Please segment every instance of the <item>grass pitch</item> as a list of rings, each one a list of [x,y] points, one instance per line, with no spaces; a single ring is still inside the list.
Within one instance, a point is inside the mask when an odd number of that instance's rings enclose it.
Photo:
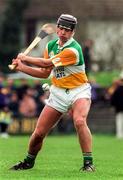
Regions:
[[[82,163],[81,157],[81,153],[76,135],[70,135],[62,136],[48,136],[45,141],[42,151],[39,154],[34,168],[29,170],[21,171],[13,171],[7,170],[21,159],[22,161],[26,154],[28,144],[29,136],[13,136],[7,139],[0,138],[0,180],[40,180],[68,180],[66,179],[73,180],[82,180],[80,179],[87,180],[123,180],[123,140],[119,140],[113,136],[93,135],[93,147],[94,163],[96,167],[96,172],[92,173],[85,173],[79,172],[79,168],[81,167]]]

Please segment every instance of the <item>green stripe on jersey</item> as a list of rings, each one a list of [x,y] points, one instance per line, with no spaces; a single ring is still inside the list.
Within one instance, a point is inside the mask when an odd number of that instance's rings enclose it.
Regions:
[[[64,47],[59,49],[58,44],[57,43],[58,39],[53,40],[49,41],[48,46],[47,44],[48,52],[49,56],[52,57],[57,54],[61,51],[62,51],[66,48],[73,48],[77,50],[79,54],[79,61],[77,65],[78,66],[79,65],[83,65],[84,63],[84,59],[81,46],[80,45],[76,40],[74,40],[68,45]]]

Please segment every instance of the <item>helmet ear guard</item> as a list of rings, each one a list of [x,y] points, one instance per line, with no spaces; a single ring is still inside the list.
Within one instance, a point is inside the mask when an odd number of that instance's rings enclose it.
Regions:
[[[77,19],[73,16],[68,14],[62,14],[59,18],[58,17],[57,26],[64,27],[62,28],[68,29],[73,31],[75,28],[77,23]]]

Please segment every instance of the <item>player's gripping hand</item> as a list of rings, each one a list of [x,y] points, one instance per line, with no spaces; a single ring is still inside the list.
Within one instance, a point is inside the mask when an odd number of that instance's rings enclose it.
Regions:
[[[23,64],[19,58],[14,59],[12,61],[12,65],[16,66],[15,67],[15,70],[20,71],[23,69]]]
[[[27,58],[28,60],[28,56],[27,56],[23,53],[19,53],[17,57],[19,59],[24,62],[24,60],[25,62]]]

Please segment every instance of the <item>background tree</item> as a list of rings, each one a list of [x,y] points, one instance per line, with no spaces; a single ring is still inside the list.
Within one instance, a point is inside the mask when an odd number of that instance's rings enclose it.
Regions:
[[[9,72],[8,65],[9,64],[11,64],[12,59],[15,57],[21,48],[21,42],[20,40],[21,30],[23,23],[23,15],[24,11],[28,5],[30,0],[7,0],[7,6],[5,11],[3,20],[1,24],[0,39],[0,68],[4,73]]]

